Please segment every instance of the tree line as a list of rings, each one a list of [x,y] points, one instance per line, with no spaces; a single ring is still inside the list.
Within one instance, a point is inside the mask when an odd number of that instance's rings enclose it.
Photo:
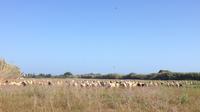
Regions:
[[[71,72],[67,72],[63,74],[59,75],[46,74],[40,73],[42,74],[24,74],[23,77],[26,78],[76,78],[93,79],[129,79],[146,80],[200,80],[200,73],[198,72],[183,73],[179,72],[173,72],[166,70],[160,70],[158,73],[144,74],[131,73],[127,74],[124,75],[124,74],[111,73],[107,74],[93,73],[77,75],[72,74]]]

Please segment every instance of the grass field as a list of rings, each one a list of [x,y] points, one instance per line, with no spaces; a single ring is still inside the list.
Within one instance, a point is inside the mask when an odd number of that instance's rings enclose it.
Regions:
[[[200,112],[200,107],[199,109],[200,101],[200,88],[185,88],[187,87],[179,88],[157,87],[136,87],[131,89],[125,88],[78,88],[62,86],[28,86],[24,87],[20,86],[19,87],[13,86],[2,86],[0,89],[0,112]]]

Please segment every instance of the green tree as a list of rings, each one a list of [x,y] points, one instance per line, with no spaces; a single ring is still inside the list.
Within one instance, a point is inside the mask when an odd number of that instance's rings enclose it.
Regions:
[[[66,77],[72,77],[74,75],[70,72],[65,72],[63,76]]]

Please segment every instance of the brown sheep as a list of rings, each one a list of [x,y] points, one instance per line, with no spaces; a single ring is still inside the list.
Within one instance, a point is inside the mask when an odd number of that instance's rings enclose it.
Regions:
[[[24,86],[28,85],[24,82],[24,81],[20,83]]]

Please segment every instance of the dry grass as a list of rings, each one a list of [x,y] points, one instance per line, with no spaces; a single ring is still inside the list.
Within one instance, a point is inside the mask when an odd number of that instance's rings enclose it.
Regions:
[[[16,78],[20,77],[21,73],[19,68],[16,66],[6,63],[6,61],[1,59],[0,60],[0,79],[7,79]]]
[[[200,112],[199,104],[200,106],[200,89],[196,88],[172,88],[156,87],[138,88],[138,87],[131,89],[127,89],[117,88],[113,89],[97,88],[71,88],[64,86],[31,86],[23,87],[5,86],[0,88],[0,112]]]

